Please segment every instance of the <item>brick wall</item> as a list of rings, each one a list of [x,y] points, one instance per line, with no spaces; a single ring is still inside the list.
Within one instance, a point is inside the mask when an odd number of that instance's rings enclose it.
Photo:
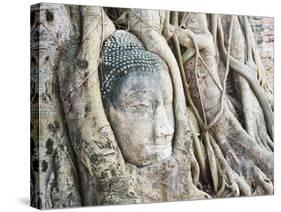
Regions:
[[[273,88],[274,66],[274,18],[270,17],[253,17],[252,22],[252,24],[253,30],[255,34],[258,47],[260,51],[262,60],[265,68],[267,71],[267,75],[269,84],[271,88]]]

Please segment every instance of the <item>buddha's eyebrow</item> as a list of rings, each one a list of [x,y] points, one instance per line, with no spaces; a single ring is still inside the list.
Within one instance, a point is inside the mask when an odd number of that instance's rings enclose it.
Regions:
[[[136,97],[138,98],[142,96],[142,95],[147,96],[152,96],[152,92],[149,90],[137,90],[133,91],[130,91],[125,94],[124,97],[124,98],[128,99],[126,98],[130,99],[131,98],[136,98]]]
[[[126,102],[126,104],[129,104],[135,101],[141,101],[146,99],[150,100],[153,99],[153,95],[151,91],[147,90],[140,90],[142,91],[138,90],[140,91],[131,91],[133,92],[129,91],[128,93],[124,94],[123,98],[122,96],[122,101]]]

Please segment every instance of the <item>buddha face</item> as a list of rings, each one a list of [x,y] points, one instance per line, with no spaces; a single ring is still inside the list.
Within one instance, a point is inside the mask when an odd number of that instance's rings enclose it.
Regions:
[[[174,132],[173,96],[173,91],[170,76],[167,70],[152,72],[145,72],[137,71],[129,73],[120,79],[112,90],[112,95],[110,100],[109,107],[107,114],[119,146],[126,161],[140,167],[157,163],[170,157],[172,153],[172,140]]]

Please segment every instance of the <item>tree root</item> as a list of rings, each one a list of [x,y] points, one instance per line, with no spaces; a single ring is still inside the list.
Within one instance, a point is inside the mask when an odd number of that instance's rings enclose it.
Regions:
[[[268,132],[271,138],[273,139],[273,113],[271,109],[271,107],[267,99],[264,91],[260,86],[256,78],[255,70],[254,70],[250,67],[244,64],[243,64],[236,59],[231,56],[230,57],[230,66],[234,72],[235,71],[238,74],[245,78],[249,84],[257,98],[263,110],[263,111],[265,118]],[[218,28],[219,34],[218,32],[219,38],[218,36],[219,42],[218,41],[219,46],[221,55],[225,63],[227,56],[226,50],[224,46],[224,39],[222,26],[220,17],[219,19],[218,17]]]

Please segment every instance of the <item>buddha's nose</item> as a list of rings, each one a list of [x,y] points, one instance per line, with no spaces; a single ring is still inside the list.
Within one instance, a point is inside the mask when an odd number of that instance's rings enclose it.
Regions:
[[[168,137],[172,137],[174,132],[174,130],[173,126],[171,122],[168,118],[168,116],[167,112],[163,106],[159,106],[155,114],[154,125],[154,135],[156,139],[164,138],[170,136]]]

